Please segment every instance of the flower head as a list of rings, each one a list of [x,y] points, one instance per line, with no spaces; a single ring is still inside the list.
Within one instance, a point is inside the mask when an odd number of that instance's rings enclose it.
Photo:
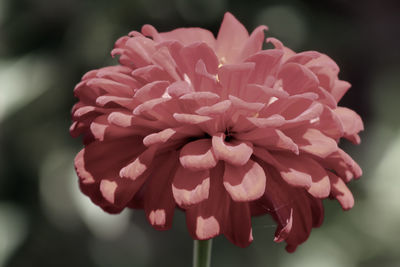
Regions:
[[[309,237],[311,229],[320,225],[323,218],[322,198],[335,197],[345,210],[353,207],[354,199],[345,183],[361,175],[361,168],[337,145],[342,136],[357,144],[361,141],[357,133],[363,129],[363,122],[354,111],[336,105],[351,84],[338,79],[339,67],[327,55],[312,51],[295,53],[273,38],[266,39],[276,48],[262,51],[265,26],[258,27],[250,34],[230,13],[226,13],[216,39],[210,31],[199,28],[182,28],[160,34],[153,26],[145,25],[140,32],[133,32],[117,41],[111,55],[118,55],[120,64],[88,72],[73,91],[79,100],[72,110],[73,123],[69,132],[75,137],[83,134],[85,148],[78,153],[75,162],[81,189],[96,204],[108,212],[117,213],[126,208],[144,209],[148,221],[155,229],[170,229],[175,208],[185,211],[188,229],[193,239],[208,239],[222,233],[236,245],[244,247],[252,241],[251,216],[270,214],[277,222],[275,241],[287,241],[287,251],[292,251]]]

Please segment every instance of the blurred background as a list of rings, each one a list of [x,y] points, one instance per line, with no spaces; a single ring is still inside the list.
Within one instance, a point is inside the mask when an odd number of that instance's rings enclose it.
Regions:
[[[324,225],[313,231],[308,241],[293,254],[286,253],[283,245],[272,242],[276,224],[268,217],[253,219],[254,242],[248,248],[239,249],[220,236],[214,240],[212,266],[345,267],[371,266],[390,267],[400,266],[400,87],[400,2],[387,0],[346,1],[342,0],[315,1],[285,0],[244,1],[240,0],[98,0],[0,0],[0,267],[51,266],[119,267],[132,266],[191,266],[192,242],[187,232],[183,215],[180,211],[175,214],[173,230],[160,233],[150,227],[141,211],[125,211],[118,216],[105,214],[80,193],[73,167],[74,156],[81,149],[81,141],[69,137],[70,110],[75,100],[71,91],[86,71],[117,63],[109,56],[115,40],[133,30],[139,30],[144,23],[152,24],[160,31],[167,31],[179,27],[198,26],[210,29],[216,34],[225,11],[231,11],[250,31],[260,24],[267,24],[271,30],[266,35],[277,37],[295,51],[316,50],[330,55],[341,68],[340,78],[351,82],[353,86],[339,104],[356,110],[363,118],[366,130],[361,134],[362,144],[356,147],[344,141],[341,145],[363,167],[364,177],[349,184],[356,200],[356,206],[350,212],[343,212],[336,201],[325,200],[326,214]]]

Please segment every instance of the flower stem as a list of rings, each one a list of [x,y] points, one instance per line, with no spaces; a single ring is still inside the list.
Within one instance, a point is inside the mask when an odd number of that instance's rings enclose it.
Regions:
[[[194,240],[193,259],[193,267],[210,267],[211,257],[212,239],[208,239],[210,240]]]

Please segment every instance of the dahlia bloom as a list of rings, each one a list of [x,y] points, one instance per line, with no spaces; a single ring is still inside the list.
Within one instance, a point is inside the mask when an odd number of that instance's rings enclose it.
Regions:
[[[361,175],[361,168],[337,145],[340,139],[345,138],[357,144],[361,141],[358,134],[363,128],[362,119],[353,111],[336,104],[350,87],[349,83],[338,79],[339,68],[330,57],[314,51],[295,53],[273,37],[266,39],[276,48],[263,50],[265,25],[258,27],[249,35],[245,27],[230,14],[226,12],[217,39],[207,30],[199,28],[182,28],[160,34],[153,26],[144,25],[141,32],[134,31],[118,40],[111,54],[119,57],[119,64],[87,72],[73,91],[79,101],[72,109],[73,123],[69,132],[75,137],[82,135],[85,147],[76,155],[75,164],[81,190],[97,205],[109,213],[119,213],[125,208],[144,209],[148,222],[159,231],[171,228],[175,207],[186,213],[187,227],[193,239],[206,240],[221,234],[240,247],[248,246],[252,242],[251,216],[270,214],[277,222],[275,242],[286,241],[289,253],[307,239],[312,228],[320,226],[323,219],[322,199],[329,197],[337,199],[345,211],[354,205],[354,198],[345,184]]]

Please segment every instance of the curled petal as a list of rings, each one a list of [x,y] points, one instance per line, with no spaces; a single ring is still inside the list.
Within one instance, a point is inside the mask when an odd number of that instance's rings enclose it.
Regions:
[[[194,171],[199,170],[203,170],[210,169],[216,166],[217,160],[211,148],[212,145],[210,139],[202,139],[186,144],[182,149],[180,155],[180,161],[183,167]]]
[[[212,120],[212,117],[206,116],[197,115],[193,114],[188,114],[174,113],[173,116],[174,117],[176,121],[187,124],[194,124],[192,125],[203,123]]]
[[[223,114],[230,108],[232,103],[231,102],[230,100],[226,100],[219,102],[211,106],[206,106],[202,107],[197,110],[196,111],[197,114],[205,116],[215,115],[219,115]]]
[[[260,198],[264,194],[266,182],[266,177],[264,171],[261,166],[257,163],[251,160],[250,160],[243,166],[233,166],[229,164],[225,164],[224,181],[224,185],[226,189],[234,201],[242,201],[240,202],[251,201]]]
[[[353,111],[347,108],[341,107],[339,107],[334,110],[334,112],[339,118],[342,124],[344,132],[344,137],[349,139],[351,141],[356,144],[360,144],[360,139],[358,135],[358,133],[364,129],[363,123],[359,115]]]
[[[253,150],[251,144],[246,142],[242,142],[234,141],[230,143],[225,143],[224,138],[225,140],[225,136],[222,132],[218,134],[213,136],[212,139],[212,145],[213,151],[217,159],[223,160],[233,165],[241,166],[246,164],[252,154]]]
[[[135,94],[135,98],[143,102],[154,98],[158,98],[162,96],[164,93],[166,89],[169,84],[169,82],[165,81],[155,81],[147,84],[138,90],[137,90]]]

